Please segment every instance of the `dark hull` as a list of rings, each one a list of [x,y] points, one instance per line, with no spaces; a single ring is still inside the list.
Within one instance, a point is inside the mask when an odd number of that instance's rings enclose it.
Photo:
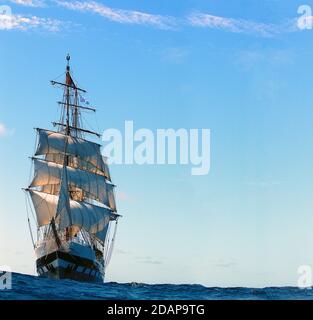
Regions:
[[[39,276],[54,279],[68,279],[85,282],[91,282],[102,283],[104,280],[104,276],[99,269],[97,265],[94,261],[64,252],[60,251],[57,251],[40,258],[36,261],[37,271]]]

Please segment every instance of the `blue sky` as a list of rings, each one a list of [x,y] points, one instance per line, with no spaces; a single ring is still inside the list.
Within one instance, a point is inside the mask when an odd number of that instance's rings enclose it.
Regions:
[[[208,176],[194,177],[186,166],[112,166],[112,175],[118,187],[118,206],[123,218],[120,222],[116,249],[107,276],[108,281],[162,283],[199,283],[209,286],[254,286],[297,285],[297,267],[304,264],[313,266],[312,246],[313,142],[313,84],[312,80],[313,60],[313,30],[300,31],[296,26],[297,9],[304,1],[262,0],[230,1],[224,0],[190,1],[49,1],[13,0],[0,2],[11,7],[13,16],[8,20],[0,20],[0,143],[1,155],[0,178],[0,264],[10,265],[16,272],[35,273],[34,256],[28,231],[24,195],[21,189],[29,183],[30,161],[35,142],[34,127],[51,127],[51,121],[58,120],[59,108],[55,102],[60,99],[61,92],[49,86],[49,80],[57,78],[64,72],[66,53],[71,52],[74,76],[88,91],[88,99],[98,107],[97,122],[93,116],[89,121],[96,129],[117,128],[123,130],[124,120],[133,120],[136,128],[187,128],[211,128],[211,170]]]

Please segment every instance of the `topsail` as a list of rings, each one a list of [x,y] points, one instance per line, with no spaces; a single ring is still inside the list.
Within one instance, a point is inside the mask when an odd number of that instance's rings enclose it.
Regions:
[[[35,156],[45,155],[49,158],[53,159],[58,163],[63,162],[63,159],[56,156],[64,154],[66,146],[66,155],[68,155],[76,158],[76,162],[78,163],[87,170],[99,172],[103,173],[106,177],[106,178],[110,180],[110,176],[108,167],[103,158],[100,151],[101,146],[93,142],[85,140],[81,138],[75,137],[58,132],[42,129],[37,129],[39,136],[39,140]]]

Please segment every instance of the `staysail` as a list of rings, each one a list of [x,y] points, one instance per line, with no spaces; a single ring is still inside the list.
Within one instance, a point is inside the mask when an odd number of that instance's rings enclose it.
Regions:
[[[59,230],[63,230],[68,227],[75,225],[76,226],[72,217],[70,202],[69,192],[68,188],[68,184],[67,169],[66,162],[64,162],[62,170],[62,176],[60,189],[58,203],[56,210],[56,217],[59,221]]]

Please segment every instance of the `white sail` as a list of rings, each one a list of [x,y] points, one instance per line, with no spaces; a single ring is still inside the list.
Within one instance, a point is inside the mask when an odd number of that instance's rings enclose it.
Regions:
[[[112,185],[107,184],[106,188],[108,199],[107,198],[108,202],[108,206],[115,212],[117,212],[115,197],[114,192],[114,186]]]
[[[109,167],[107,163],[108,159],[108,158],[104,156],[102,157],[103,159],[104,164],[105,168],[105,171],[104,169],[105,177],[108,179],[106,180],[112,181],[111,178]]]
[[[111,238],[111,243],[108,243],[109,247],[108,248],[107,254],[105,258],[105,262],[104,263],[106,268],[108,266],[111,260],[115,243],[116,236],[118,224],[118,221],[115,222],[115,227],[112,239]]]
[[[96,234],[102,231],[110,220],[115,220],[115,216],[111,210],[101,207],[81,202],[70,200],[70,206],[72,225],[79,226],[77,227],[83,228],[93,234]],[[39,191],[29,190],[34,206],[36,212],[38,224],[40,226],[42,226],[50,224],[52,218],[56,218],[56,215],[59,197],[54,195],[47,194]],[[69,227],[70,222],[63,224],[63,228]]]
[[[70,201],[71,211],[71,222],[66,215],[60,215],[60,228],[61,230],[74,225],[80,228],[84,228],[84,229],[92,234],[96,235],[102,231],[107,225],[111,221],[112,213],[107,209],[103,208],[94,206],[89,204],[72,201]]]
[[[66,154],[76,157],[92,164],[96,168],[104,173],[107,171],[107,165],[105,164],[100,150],[101,146],[98,144],[79,138],[65,135],[61,133],[43,129],[37,129],[39,134],[39,140],[37,149],[35,155],[60,154],[64,153],[66,148]]]
[[[106,239],[108,233],[109,227],[109,223],[108,223],[105,228],[101,231],[95,234],[95,236],[99,239],[104,243]]]
[[[37,218],[37,223],[39,227],[46,226],[44,225],[49,225],[53,217],[54,218],[55,218],[57,205],[58,201],[58,197],[56,196],[31,190],[29,190],[30,194],[36,214]]]
[[[113,212],[116,209],[114,196],[113,185],[107,182],[104,176],[96,174],[86,171],[69,167],[67,167],[67,175],[68,183],[83,190],[105,205],[112,208]],[[38,187],[50,185],[57,185],[61,184],[62,166],[58,164],[39,159],[34,159],[34,172],[35,172],[33,180],[30,185],[30,187]]]

